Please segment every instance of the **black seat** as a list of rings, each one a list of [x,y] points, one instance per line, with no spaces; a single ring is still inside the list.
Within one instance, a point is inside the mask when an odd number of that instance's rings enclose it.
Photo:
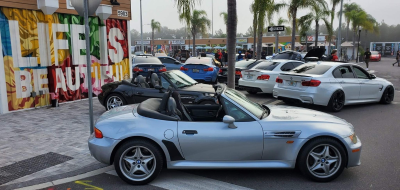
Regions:
[[[158,110],[158,112],[165,114],[167,111],[168,102],[171,95],[172,91],[167,91],[169,92],[165,92],[162,99],[160,106]]]
[[[137,72],[133,73],[133,76],[131,82],[133,84],[137,84],[137,79],[136,78],[139,74],[140,73]]]
[[[177,121],[181,118],[175,117],[177,116],[172,116],[165,114],[160,113],[157,111],[159,108],[161,104],[161,99],[155,98],[152,98],[148,99],[139,104],[137,109],[137,113],[142,116],[155,119],[173,121]]]
[[[182,113],[182,117],[187,119],[181,119],[184,120],[189,121],[193,121],[193,120],[189,114],[189,112],[186,108],[181,101],[181,99],[180,94],[176,91],[175,90],[172,94],[172,96],[174,99],[176,103],[178,111]]]
[[[155,89],[156,86],[160,86],[160,80],[157,74],[155,73],[154,72],[151,76],[151,83]]]
[[[178,119],[176,120],[181,120],[182,115],[181,114],[177,108],[177,105],[175,101],[172,97],[169,97],[168,102],[168,110],[167,112],[169,116]]]
[[[145,88],[150,88],[149,84],[145,81],[145,79],[142,75],[138,75],[135,79],[137,79],[137,83],[140,87]]]

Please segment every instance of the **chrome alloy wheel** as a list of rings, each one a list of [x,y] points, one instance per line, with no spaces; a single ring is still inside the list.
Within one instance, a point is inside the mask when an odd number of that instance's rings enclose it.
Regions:
[[[327,144],[323,144],[315,147],[310,151],[307,157],[307,167],[311,174],[319,178],[327,178],[335,174],[339,170],[341,165],[342,159],[341,155],[337,148],[331,145]]]
[[[116,107],[123,106],[124,104],[120,97],[116,96],[110,96],[107,100],[107,110],[108,110],[112,109]]]
[[[145,180],[150,177],[154,173],[156,166],[156,160],[154,154],[148,148],[140,146],[133,146],[124,151],[121,157],[120,156],[119,166],[121,169],[121,171],[125,177],[133,181],[141,181]]]

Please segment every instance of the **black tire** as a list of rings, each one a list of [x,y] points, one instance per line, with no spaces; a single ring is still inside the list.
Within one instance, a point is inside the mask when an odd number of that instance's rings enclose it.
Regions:
[[[333,93],[330,99],[327,107],[329,111],[336,112],[338,112],[342,110],[344,106],[345,100],[345,95],[343,91],[342,90],[338,90]]]
[[[111,93],[113,94],[108,95],[106,99],[105,100],[104,105],[107,111],[108,110],[109,110],[113,108],[116,107],[127,105],[125,98],[120,95],[116,93]],[[109,105],[109,100],[112,98],[119,99],[122,103],[118,106],[114,106],[114,107],[110,106]],[[112,99],[111,101],[113,101]]]
[[[147,184],[155,179],[159,174],[163,168],[164,162],[162,154],[162,150],[151,142],[144,140],[133,140],[125,143],[119,147],[115,155],[114,160],[114,165],[116,172],[121,179],[130,184],[135,185],[143,185]],[[131,169],[133,167],[137,168],[144,167],[148,168],[149,164],[156,168],[149,170],[152,172],[142,180],[140,179],[136,179],[130,178],[126,176],[125,172],[130,172],[126,171],[128,163],[127,161],[121,161],[122,159],[121,157],[130,153],[132,154],[131,157],[135,156],[135,153],[132,152],[134,147],[136,150],[136,147],[144,147],[140,149],[146,154],[146,150],[150,150],[155,159],[143,164],[144,159],[137,163],[138,160],[134,160],[135,165],[130,165]],[[140,173],[139,169],[136,173]],[[132,151],[129,150],[132,149]],[[154,163],[155,160],[155,165]]]
[[[380,103],[385,104],[389,104],[393,101],[394,97],[394,90],[393,86],[387,86],[385,90],[382,95],[380,102]]]
[[[325,137],[320,137],[322,138],[317,138],[310,141],[304,146],[299,154],[297,161],[298,161],[297,165],[302,174],[314,181],[321,182],[328,182],[333,180],[337,178],[342,172],[347,163],[347,156],[344,147],[336,140],[331,138]],[[328,152],[328,158],[326,158],[326,154],[324,154],[325,147],[329,147]],[[311,153],[315,153],[321,150],[323,151],[321,153],[313,154],[314,156],[311,155]],[[327,170],[332,173],[328,175],[324,172]],[[339,159],[334,158],[335,156]]]
[[[250,94],[257,94],[259,92],[248,90],[247,92]]]

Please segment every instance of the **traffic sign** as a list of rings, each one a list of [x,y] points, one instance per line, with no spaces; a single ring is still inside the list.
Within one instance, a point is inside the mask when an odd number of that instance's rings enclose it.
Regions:
[[[285,31],[285,26],[268,26],[268,31],[271,32],[276,32]]]

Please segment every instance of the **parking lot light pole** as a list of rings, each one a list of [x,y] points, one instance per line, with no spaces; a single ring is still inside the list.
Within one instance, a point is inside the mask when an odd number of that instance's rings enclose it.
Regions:
[[[341,60],[342,62],[341,55],[341,43],[342,37],[341,39],[342,25],[342,21],[343,5],[343,0],[341,0],[341,3],[339,17],[339,28],[338,35],[337,40],[338,38],[337,45],[337,52],[339,60]]]
[[[360,43],[361,29],[359,29],[359,37],[358,35],[359,39],[358,37],[358,42],[357,55],[357,59],[356,61],[358,64],[360,56],[359,55],[359,49]]]

